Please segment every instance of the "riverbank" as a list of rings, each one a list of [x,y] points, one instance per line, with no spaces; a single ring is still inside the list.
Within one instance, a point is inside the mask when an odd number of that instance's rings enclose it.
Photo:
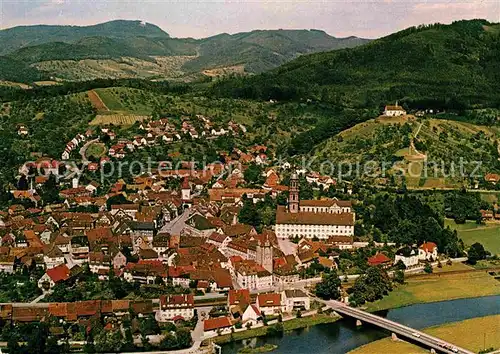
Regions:
[[[432,327],[422,330],[424,332],[455,344],[466,349],[476,352],[491,348],[496,349],[500,348],[500,315],[495,315],[491,316],[469,319],[464,321],[451,323],[439,326]],[[351,354],[381,354],[390,353],[395,354],[418,353],[427,353],[429,352],[415,345],[402,341],[392,341],[391,338],[385,338],[368,344],[349,352]]]
[[[478,297],[496,295],[500,295],[500,282],[486,271],[481,271],[477,272],[451,273],[441,272],[436,274],[422,275],[407,278],[406,283],[395,288],[391,293],[380,300],[366,305],[366,309],[371,312],[401,307],[415,304]]]
[[[341,317],[324,314],[316,314],[308,317],[296,318],[282,322],[283,326],[285,332],[297,329],[304,328],[321,324],[332,323],[340,319]],[[218,344],[222,344],[229,343],[233,341],[238,341],[251,338],[266,336],[268,326],[262,326],[257,328],[252,329],[219,336],[211,338],[210,340]]]

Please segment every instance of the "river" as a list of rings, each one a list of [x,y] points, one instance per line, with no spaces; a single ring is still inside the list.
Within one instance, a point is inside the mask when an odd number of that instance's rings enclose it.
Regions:
[[[244,346],[244,342],[251,341],[251,345],[259,346],[267,343],[279,345],[273,353],[301,354],[306,353],[320,354],[324,353],[333,354],[337,353],[342,354],[368,343],[389,336],[389,332],[370,325],[364,325],[357,328],[353,319],[342,319],[334,323],[317,325],[309,328],[295,330],[287,333],[282,337],[261,337],[233,343],[229,343],[222,346],[222,353],[227,354],[235,353]],[[377,314],[417,329],[421,329],[451,322],[455,322],[477,317],[500,314],[500,296],[493,296],[420,304],[384,311]]]

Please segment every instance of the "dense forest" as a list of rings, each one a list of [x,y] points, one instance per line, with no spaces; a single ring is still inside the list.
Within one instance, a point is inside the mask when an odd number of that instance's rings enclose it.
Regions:
[[[304,100],[309,99],[351,107],[373,108],[398,100],[412,108],[434,108],[458,110],[477,107],[498,107],[500,103],[498,93],[500,78],[500,25],[481,20],[457,21],[450,25],[436,25],[413,27],[356,48],[303,56],[275,70],[253,77],[237,77],[218,82],[213,87],[212,94],[220,96],[270,100]]]

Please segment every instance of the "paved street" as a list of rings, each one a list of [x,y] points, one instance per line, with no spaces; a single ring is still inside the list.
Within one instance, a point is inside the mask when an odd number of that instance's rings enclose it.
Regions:
[[[184,227],[186,220],[190,217],[190,213],[188,209],[186,209],[183,213],[168,223],[164,225],[161,229],[161,232],[167,232],[173,235],[179,235]]]
[[[278,243],[279,247],[283,252],[285,255],[296,254],[297,252],[297,245],[290,240],[288,239],[282,239],[278,238]]]
[[[82,162],[85,163],[89,162],[89,161],[86,156],[86,151],[90,145],[94,143],[99,142],[99,138],[88,141],[84,144],[79,151],[80,156],[81,154]]]

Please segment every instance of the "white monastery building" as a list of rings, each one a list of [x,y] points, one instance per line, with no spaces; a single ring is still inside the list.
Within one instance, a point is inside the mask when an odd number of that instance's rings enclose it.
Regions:
[[[352,205],[350,201],[341,201],[333,199],[327,200],[299,200],[298,176],[295,172],[291,178],[290,182],[288,208],[278,205],[276,217],[276,236],[281,239],[298,237],[315,238],[325,240],[332,236],[354,236],[355,213],[352,210]]]

